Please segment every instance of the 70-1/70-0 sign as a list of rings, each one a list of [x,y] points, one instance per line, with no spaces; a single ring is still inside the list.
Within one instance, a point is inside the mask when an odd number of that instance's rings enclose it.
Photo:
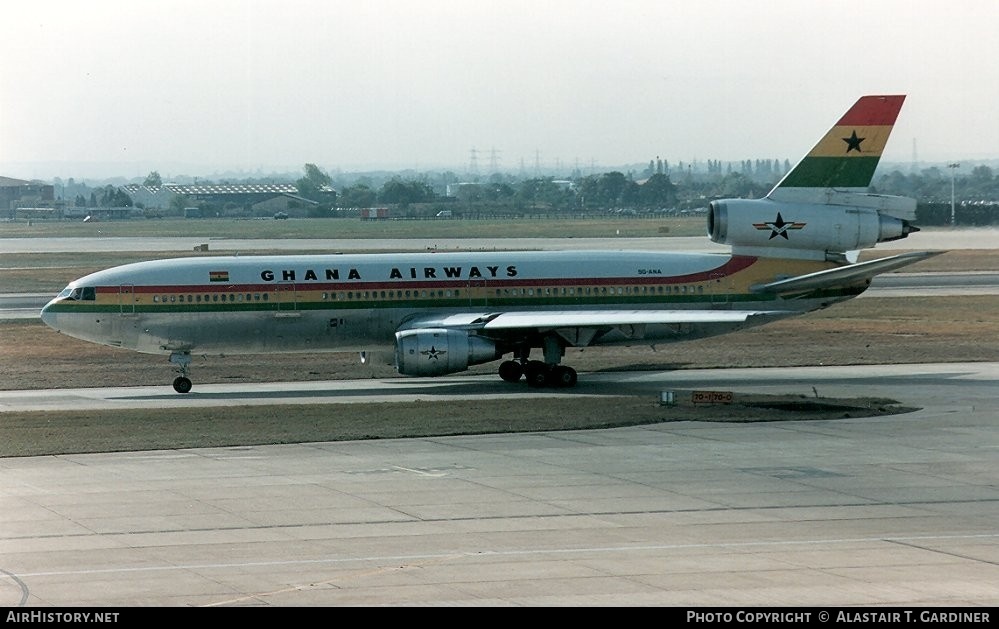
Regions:
[[[691,402],[695,404],[731,404],[734,399],[733,393],[729,391],[693,391],[691,394]]]

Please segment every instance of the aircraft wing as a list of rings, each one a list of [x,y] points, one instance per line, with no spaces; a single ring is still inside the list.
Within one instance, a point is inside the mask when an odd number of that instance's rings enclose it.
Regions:
[[[902,253],[898,255],[798,276],[752,287],[752,291],[758,293],[782,293],[820,289],[851,285],[871,279],[877,275],[903,267],[939,254],[944,251]]]
[[[652,324],[682,324],[739,323],[744,322],[754,316],[764,314],[760,311],[669,310],[662,311],[623,310],[619,311],[575,311],[553,312],[515,312],[501,313],[481,325],[484,330],[496,330],[530,328],[543,328],[548,329],[578,327],[595,327]]]
[[[565,311],[520,311],[480,313],[463,313],[429,318],[421,317],[408,322],[399,329],[434,328],[432,327],[489,330],[536,329],[548,329],[578,327],[608,327],[626,325],[655,324],[671,324],[738,323],[745,322],[756,316],[775,316],[788,314],[783,311],[741,310],[569,310]]]

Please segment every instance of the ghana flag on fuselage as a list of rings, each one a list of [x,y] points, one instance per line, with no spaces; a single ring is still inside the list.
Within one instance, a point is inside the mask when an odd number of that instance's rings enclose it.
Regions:
[[[905,95],[873,95],[861,97],[815,146],[775,187],[768,196],[772,196],[778,189],[807,188],[865,189],[869,187],[874,173],[904,100]]]

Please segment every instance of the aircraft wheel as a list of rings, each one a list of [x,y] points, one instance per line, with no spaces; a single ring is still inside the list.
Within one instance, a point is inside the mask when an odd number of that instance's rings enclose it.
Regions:
[[[515,361],[504,361],[499,368],[499,374],[502,380],[509,382],[515,382],[519,381],[523,374],[523,368],[521,364]]]
[[[193,386],[192,382],[189,378],[182,376],[178,376],[173,382],[173,387],[176,392],[183,394],[189,393]]]
[[[577,373],[573,368],[566,366],[556,366],[552,371],[552,385],[557,387],[568,388],[575,386],[578,378]]]
[[[550,380],[550,368],[542,362],[538,361],[530,361],[525,369],[525,376],[528,386],[535,388],[539,388],[547,386]]]

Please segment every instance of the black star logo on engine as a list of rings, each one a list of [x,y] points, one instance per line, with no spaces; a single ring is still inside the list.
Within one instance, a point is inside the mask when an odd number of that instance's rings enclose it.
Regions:
[[[420,352],[426,356],[430,359],[435,360],[439,360],[440,356],[445,354],[448,352],[445,350],[438,350],[433,346],[428,350]]]
[[[848,138],[842,138],[843,141],[847,143],[847,147],[846,154],[853,150],[861,152],[861,143],[867,138],[858,137],[855,130],[853,130],[851,136]]]
[[[784,221],[780,212],[778,212],[775,221],[762,223],[754,223],[753,226],[758,230],[765,230],[770,229],[772,232],[768,240],[780,236],[788,240],[787,230],[801,230],[807,223],[791,222]]]

